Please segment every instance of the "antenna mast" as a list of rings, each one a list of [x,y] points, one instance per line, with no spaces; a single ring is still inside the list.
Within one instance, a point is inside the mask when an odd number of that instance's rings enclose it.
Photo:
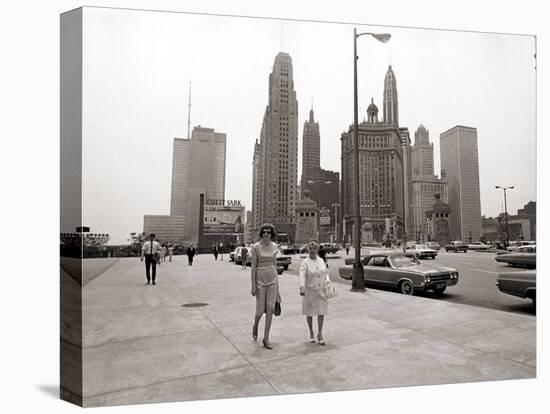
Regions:
[[[191,105],[191,81],[189,81],[189,94],[188,113],[188,122],[187,135],[187,139],[190,139],[190,123]]]

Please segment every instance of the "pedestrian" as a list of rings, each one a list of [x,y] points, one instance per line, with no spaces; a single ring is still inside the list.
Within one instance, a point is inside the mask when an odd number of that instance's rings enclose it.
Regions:
[[[186,253],[187,253],[188,258],[188,262],[189,266],[192,266],[193,264],[193,259],[196,252],[196,250],[193,244],[191,244],[188,248]]]
[[[164,243],[161,247],[160,252],[160,262],[164,262],[165,261],[165,257],[167,252],[167,249],[165,244]]]
[[[245,245],[244,242],[242,245],[241,254],[242,270],[246,270],[246,266],[248,255],[248,250]]]
[[[220,258],[222,262],[223,260],[223,251],[224,247],[223,243],[221,243],[219,244],[219,248]]]
[[[349,243],[346,243],[346,246],[345,249],[347,257],[349,255],[350,245]]]
[[[323,245],[320,245],[318,249],[318,256],[323,260],[326,265],[327,269],[328,267],[327,258],[327,254],[325,249],[324,249]]]
[[[219,259],[218,258],[218,257],[219,252],[218,245],[216,242],[213,246],[213,252],[215,260]]]
[[[326,345],[323,335],[323,327],[325,315],[328,313],[328,303],[325,291],[325,284],[330,281],[328,271],[325,263],[318,255],[319,246],[316,240],[311,240],[308,245],[308,257],[303,260],[300,267],[300,286],[299,291],[301,296],[303,296],[302,308],[302,312],[306,317],[307,324],[309,329],[309,342],[315,343],[315,335],[313,329],[313,317],[317,315],[318,330],[317,339],[320,345]]]
[[[256,308],[252,333],[253,340],[256,341],[258,334],[258,324],[264,312],[266,314],[264,330],[263,347],[267,349],[273,349],[269,339],[269,335],[276,302],[280,300],[276,262],[276,257],[278,249],[276,244],[272,241],[276,235],[276,231],[273,225],[265,222],[261,227],[260,232],[260,241],[254,244],[251,249],[251,293],[256,299]]]
[[[156,286],[156,265],[159,260],[160,245],[155,239],[156,235],[153,233],[149,235],[149,241],[147,241],[143,244],[141,254],[141,262],[145,257],[145,262],[147,285],[149,285],[151,281],[151,267],[152,269],[152,284]]]
[[[172,260],[172,259],[174,248],[172,245],[169,245],[168,249],[169,261],[170,263]]]

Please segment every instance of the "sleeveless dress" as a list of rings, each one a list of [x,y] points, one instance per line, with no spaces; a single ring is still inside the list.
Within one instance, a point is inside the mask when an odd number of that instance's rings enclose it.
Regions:
[[[276,266],[276,261],[277,247],[273,242],[268,248],[261,246],[262,242],[257,242],[252,249],[252,263],[256,263],[256,315],[260,315],[264,313],[274,313],[275,305],[278,291],[278,280]]]
[[[325,262],[319,256],[314,260],[308,257],[302,261],[300,269],[300,284],[305,287],[305,294],[303,298],[302,309],[303,315],[308,316],[326,315],[328,312],[328,302],[324,290],[325,281],[330,280]]]

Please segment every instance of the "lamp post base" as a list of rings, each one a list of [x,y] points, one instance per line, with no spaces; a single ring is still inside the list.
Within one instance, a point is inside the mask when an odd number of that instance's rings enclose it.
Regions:
[[[354,292],[364,292],[366,291],[364,279],[364,269],[362,263],[354,263],[353,268],[352,282],[352,286],[351,291]]]

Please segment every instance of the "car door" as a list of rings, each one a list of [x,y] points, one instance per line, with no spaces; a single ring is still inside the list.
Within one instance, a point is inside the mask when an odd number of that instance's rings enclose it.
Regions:
[[[392,276],[391,274],[393,270],[389,264],[386,256],[372,256],[369,260],[365,269],[365,278],[368,283],[370,283],[388,286],[388,285],[392,285]]]

